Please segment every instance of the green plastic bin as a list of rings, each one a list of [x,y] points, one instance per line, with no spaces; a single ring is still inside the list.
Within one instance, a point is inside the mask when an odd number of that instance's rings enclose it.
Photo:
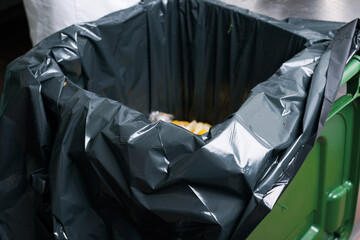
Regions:
[[[341,85],[347,83],[347,94],[336,100],[329,115],[326,123],[314,147],[295,177],[272,210],[251,234],[248,239],[349,239],[353,227],[359,186],[359,165],[360,133],[360,99],[358,99],[360,82],[360,56],[354,56],[345,69]]]

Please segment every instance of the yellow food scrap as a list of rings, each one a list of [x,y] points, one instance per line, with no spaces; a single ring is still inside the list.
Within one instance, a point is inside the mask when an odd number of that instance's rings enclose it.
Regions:
[[[184,128],[190,123],[186,121],[181,121],[175,120],[173,121],[172,122],[172,123],[182,127]]]
[[[196,134],[201,135],[208,132],[208,130],[202,129],[201,131]]]
[[[198,122],[194,120],[191,122],[174,120],[174,121],[171,122],[176,125],[177,125],[186,129],[193,133],[200,135],[204,134],[204,133],[208,132],[211,127],[211,125],[206,123]]]
[[[185,128],[186,129],[190,131],[190,132],[194,132],[195,126],[196,128],[197,122],[194,120],[188,124]]]

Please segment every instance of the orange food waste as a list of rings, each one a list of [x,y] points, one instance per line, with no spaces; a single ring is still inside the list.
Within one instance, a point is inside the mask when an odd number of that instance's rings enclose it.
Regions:
[[[191,122],[186,121],[182,121],[174,120],[172,123],[179,126],[184,128],[195,134],[201,135],[208,132],[211,127],[211,125],[207,123],[199,122],[198,122],[194,120]]]

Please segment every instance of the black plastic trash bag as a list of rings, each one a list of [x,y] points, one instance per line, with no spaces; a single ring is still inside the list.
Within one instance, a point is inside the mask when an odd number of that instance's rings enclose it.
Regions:
[[[210,0],[147,1],[128,9],[111,14],[97,21],[67,28],[44,40],[25,55],[8,65],[1,108],[0,129],[0,234],[1,240],[14,239],[244,239],[270,210],[296,173],[312,147],[335,98],[346,61],[358,49],[356,34],[357,20],[342,27],[335,35],[317,31],[318,25],[311,29],[311,22],[301,20],[282,22]],[[216,124],[209,133],[199,136],[173,124],[161,122],[151,123],[146,117],[153,109],[174,114],[177,119],[195,120]]]

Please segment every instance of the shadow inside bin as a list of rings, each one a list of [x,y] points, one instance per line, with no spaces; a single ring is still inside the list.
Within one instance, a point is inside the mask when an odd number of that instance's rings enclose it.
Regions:
[[[191,14],[191,3],[179,7],[175,4],[169,4],[161,16],[154,16],[158,11],[148,11],[148,17],[141,13],[130,21],[124,21],[117,26],[105,25],[97,30],[97,35],[89,34],[87,30],[80,26],[80,38],[87,39],[80,59],[76,59],[59,62],[59,66],[67,77],[80,86],[90,91],[120,102],[147,115],[153,110],[175,114],[176,119],[201,121],[216,124],[221,122],[228,116],[238,110],[254,86],[267,79],[287,60],[303,49],[307,39],[286,29],[266,22],[266,18],[257,18],[216,6],[206,7],[205,16],[200,17],[196,14]],[[65,50],[53,48],[54,58],[61,58]],[[73,41],[70,32],[67,41]],[[186,14],[169,14],[182,11]]]

